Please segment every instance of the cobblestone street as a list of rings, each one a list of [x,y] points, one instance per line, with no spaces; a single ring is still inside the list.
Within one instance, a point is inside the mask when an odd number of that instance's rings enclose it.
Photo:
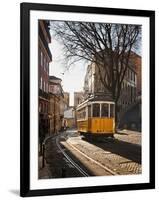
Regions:
[[[115,135],[115,139],[107,139],[103,141],[89,141],[84,138],[78,134],[75,130],[69,130],[64,133],[60,133],[59,138],[59,143],[61,146],[63,151],[68,155],[70,159],[74,160],[89,176],[98,176],[117,175],[138,174],[142,173],[141,156],[141,133],[132,131],[125,131],[127,130],[120,131]],[[72,163],[70,163],[57,146],[58,145],[55,141],[55,138],[50,137],[46,143],[45,152],[45,168],[39,168],[39,178],[49,178],[72,177],[79,177],[83,176],[76,168]],[[41,166],[41,160],[39,160],[39,166]]]
[[[132,131],[128,130],[130,131],[126,130],[118,130],[118,134],[115,134],[115,138],[120,140],[122,141],[129,142],[129,143],[141,145],[141,132]]]

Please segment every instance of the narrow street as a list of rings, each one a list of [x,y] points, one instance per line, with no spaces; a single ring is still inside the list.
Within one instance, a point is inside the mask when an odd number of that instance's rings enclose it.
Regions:
[[[62,136],[64,134],[61,134],[61,137],[59,135],[52,137],[49,138],[46,143],[45,148],[45,168],[43,169],[41,168],[39,172],[39,176],[41,178],[43,178],[43,175],[42,176],[40,175],[42,172],[42,175],[44,172],[44,178],[58,178],[71,177],[75,177],[88,176],[86,172],[83,169],[79,170],[80,166],[79,166],[72,160],[68,154],[68,150],[61,145],[61,143],[64,139]]]
[[[115,139],[105,139],[98,141],[93,140],[90,141],[79,135],[76,130],[67,130],[66,132],[62,132],[59,134],[48,139],[45,146],[45,159],[46,161],[45,168],[39,170],[39,178],[56,178],[73,177],[96,176],[121,175],[132,174],[140,174],[142,170],[141,167],[141,133],[132,131],[122,132],[115,134]]]
[[[141,75],[142,69],[142,58],[140,45],[136,49],[136,44],[140,44],[141,38],[142,29],[140,25],[131,25],[102,23],[72,22],[45,20],[39,20],[38,29],[38,61],[39,77],[38,81],[39,91],[38,105],[39,115],[39,160],[39,170],[38,171],[40,179],[53,178],[78,177],[97,176],[112,176],[134,174],[142,174],[142,169],[141,157],[142,99]],[[78,133],[85,133],[84,137]],[[121,130],[116,131],[116,127]],[[103,135],[107,136],[104,139]]]

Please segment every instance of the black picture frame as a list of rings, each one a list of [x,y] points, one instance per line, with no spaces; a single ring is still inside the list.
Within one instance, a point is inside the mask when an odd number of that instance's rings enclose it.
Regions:
[[[139,10],[123,9],[113,8],[91,7],[76,6],[66,5],[59,5],[27,3],[21,3],[20,8],[21,41],[21,60],[20,64],[21,72],[21,80],[20,84],[21,88],[20,90],[21,96],[21,107],[20,120],[21,118],[20,127],[20,133],[21,131],[20,140],[20,194],[22,197],[35,196],[67,194],[86,193],[91,193],[113,191],[134,190],[147,189],[151,189],[155,188],[155,12],[147,10]],[[63,12],[86,13],[101,14],[129,16],[148,17],[150,26],[149,32],[150,50],[150,56],[149,54],[150,62],[149,64],[150,68],[150,72],[149,76],[150,80],[150,97],[149,95],[150,103],[150,114],[149,119],[150,127],[149,134],[150,142],[149,140],[150,150],[150,179],[148,183],[125,184],[117,185],[109,185],[81,187],[65,188],[59,188],[30,190],[30,134],[30,112],[31,114],[30,105],[30,53],[29,55],[30,49],[30,10],[42,11],[56,11]]]

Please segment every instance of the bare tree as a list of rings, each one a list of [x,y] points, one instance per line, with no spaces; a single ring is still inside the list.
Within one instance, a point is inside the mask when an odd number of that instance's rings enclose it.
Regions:
[[[131,51],[137,48],[139,43],[140,45],[141,26],[137,25],[119,24],[110,24],[86,22],[53,22],[52,27],[56,36],[61,40],[64,45],[65,51],[65,56],[69,59],[70,63],[73,63],[80,60],[84,59],[91,62],[94,62],[98,68],[100,79],[105,89],[110,92],[114,101],[118,106],[118,101],[120,96],[122,83],[129,64],[130,59],[131,55]]]

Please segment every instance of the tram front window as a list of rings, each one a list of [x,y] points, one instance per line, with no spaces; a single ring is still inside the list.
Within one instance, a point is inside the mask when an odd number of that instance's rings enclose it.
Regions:
[[[100,117],[100,104],[93,104],[93,117]]]
[[[114,104],[110,104],[110,116],[111,118],[115,116],[115,108]]]
[[[108,113],[108,104],[102,104],[101,113],[101,117],[108,117],[109,116]]]

